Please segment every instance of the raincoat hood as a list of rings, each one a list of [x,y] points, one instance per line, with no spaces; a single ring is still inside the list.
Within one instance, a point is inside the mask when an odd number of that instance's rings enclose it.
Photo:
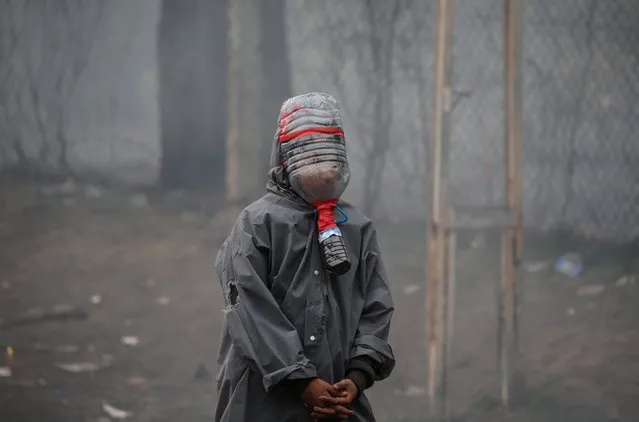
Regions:
[[[299,202],[306,202],[293,191],[288,180],[285,169],[282,164],[281,147],[276,134],[273,139],[273,143],[271,153],[269,169],[267,177],[267,190],[274,193],[288,197]]]
[[[274,134],[269,165],[269,170],[267,176],[267,191],[280,195],[285,196],[297,202],[306,203],[302,198],[293,191],[289,182],[283,163],[281,149],[281,145],[278,139],[279,128]]]

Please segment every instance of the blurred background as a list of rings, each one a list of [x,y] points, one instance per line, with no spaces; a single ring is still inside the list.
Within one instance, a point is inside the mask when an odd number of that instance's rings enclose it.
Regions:
[[[353,177],[345,197],[375,219],[397,308],[391,341],[399,362],[391,378],[374,386],[370,395],[380,421],[428,421],[425,286],[426,237],[437,2],[424,0],[0,0],[0,421],[211,421],[215,400],[216,359],[223,303],[212,261],[240,208],[262,194],[279,107],[287,96],[318,90],[336,95],[342,108]],[[520,274],[521,322],[520,392],[506,416],[500,408],[496,356],[496,292],[499,281],[498,237],[492,232],[462,232],[458,244],[455,344],[451,355],[449,391],[452,420],[462,421],[639,421],[639,242],[639,2],[635,0],[522,0],[523,176],[524,250]],[[502,0],[455,0],[453,9],[450,201],[484,206],[504,203],[504,9]]]

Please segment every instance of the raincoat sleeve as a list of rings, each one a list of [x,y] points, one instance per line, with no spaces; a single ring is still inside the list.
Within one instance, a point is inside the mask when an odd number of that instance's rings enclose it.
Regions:
[[[349,367],[354,370],[360,370],[371,373],[375,380],[381,380],[389,376],[395,365],[395,359],[391,348],[388,342],[388,338],[392,316],[394,312],[394,306],[374,229],[371,225],[364,235],[362,254],[360,264],[364,270],[365,295],[364,304],[359,320],[359,324],[351,350]]]
[[[317,377],[317,371],[305,355],[296,329],[283,313],[268,287],[269,236],[266,227],[251,221],[248,215],[244,214],[238,220],[231,234],[221,248],[216,260],[216,266],[224,292],[226,306],[225,313],[232,343],[249,362],[251,367],[263,377],[263,386],[267,392],[273,390],[276,386],[299,380]]]

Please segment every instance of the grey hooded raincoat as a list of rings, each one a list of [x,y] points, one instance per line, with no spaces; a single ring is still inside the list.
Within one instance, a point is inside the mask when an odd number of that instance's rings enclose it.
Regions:
[[[347,203],[339,204],[348,216],[348,221],[339,224],[354,265],[342,276],[330,276],[323,268],[313,207],[306,203],[291,190],[282,167],[278,142],[273,150],[266,194],[241,212],[229,236],[223,244],[216,259],[216,266],[225,296],[225,319],[219,356],[218,397],[215,422],[311,422],[312,418],[299,397],[299,392],[289,388],[295,381],[319,377],[332,384],[346,377],[349,368],[368,367],[372,379],[380,380],[389,376],[395,364],[393,353],[387,341],[394,308],[376,238],[376,233],[371,221]],[[348,421],[370,422],[375,420],[367,397],[362,393],[350,406],[355,413]]]

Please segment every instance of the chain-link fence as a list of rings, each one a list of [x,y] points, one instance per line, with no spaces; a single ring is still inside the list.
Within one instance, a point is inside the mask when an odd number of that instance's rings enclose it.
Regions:
[[[632,24],[639,19],[639,3],[631,0],[572,0],[559,2],[548,0],[524,1],[523,32],[524,190],[525,225],[534,228],[566,227],[588,236],[625,240],[639,235],[639,169],[634,163],[639,159],[639,143],[636,138],[638,109],[636,99],[639,88],[639,29]],[[499,0],[457,0],[455,4],[454,63],[454,87],[470,92],[453,113],[452,157],[453,193],[459,198],[476,203],[503,200],[502,178],[503,128],[503,2]]]
[[[639,236],[639,145],[636,139],[639,83],[639,2],[635,0],[525,0],[523,4],[524,211],[526,227],[536,229],[566,227],[588,236],[625,240]],[[424,220],[428,190],[428,146],[431,133],[433,65],[436,1],[371,0],[339,1],[287,0],[285,12],[293,91],[321,90],[335,93],[343,105],[353,178],[346,196],[375,217]],[[0,65],[0,96],[5,118],[0,118],[0,166],[35,160],[53,161],[60,148],[67,152],[66,163],[75,169],[89,167],[130,180],[155,180],[160,162],[157,103],[155,99],[157,69],[150,46],[157,34],[151,29],[159,14],[156,6],[144,32],[131,47],[146,49],[148,54],[135,56],[130,48],[120,48],[125,37],[99,36],[80,62],[87,66],[83,76],[58,84],[52,74],[66,75],[73,61],[43,68],[37,53],[48,48],[41,40],[55,42],[38,23],[44,14],[32,14],[24,22],[16,7],[1,20]],[[452,201],[484,206],[503,200],[504,81],[502,0],[454,0],[453,72],[454,106],[452,117]],[[114,30],[125,22],[108,18],[120,8],[105,8],[100,34],[128,33]],[[62,86],[69,98],[55,91]],[[78,50],[67,53],[77,60]]]
[[[425,204],[428,191],[426,181],[428,170],[426,164],[427,142],[430,135],[429,112],[432,103],[431,86],[434,34],[434,2],[372,1],[359,0],[350,2],[335,0],[320,2],[309,0],[289,0],[287,11],[290,56],[294,91],[320,90],[335,93],[341,104],[345,122],[352,178],[345,196],[376,217],[407,218],[424,218]],[[381,192],[373,206],[365,204],[370,157],[384,155],[383,178],[379,186],[367,186]],[[392,114],[389,125],[391,130],[385,149],[371,148],[371,140],[375,135],[376,110],[388,106]],[[382,81],[388,83],[390,88],[384,95],[379,95]]]
[[[528,229],[568,228],[587,236],[625,241],[639,236],[639,168],[639,141],[637,137],[639,105],[635,100],[639,91],[639,34],[639,2],[632,0],[526,0],[524,4],[522,70],[524,125],[524,213]],[[373,101],[363,73],[370,71],[370,22],[374,23],[381,37],[392,37],[392,91],[389,99],[393,112],[390,148],[386,152],[385,176],[380,190],[385,191],[376,206],[378,216],[423,219],[428,188],[427,147],[430,134],[434,42],[435,2],[400,2],[398,14],[388,13],[374,21],[366,18],[367,7],[376,7],[383,2],[316,2],[297,0],[289,1],[288,24],[295,90],[334,89],[348,109],[346,113],[352,156],[357,156],[367,136],[371,136],[369,108]],[[451,140],[452,201],[476,205],[496,204],[503,200],[504,81],[503,37],[504,15],[503,0],[454,0],[453,71],[454,103]],[[364,186],[356,177],[365,173],[366,160],[354,160],[354,181],[347,193],[357,202]]]

